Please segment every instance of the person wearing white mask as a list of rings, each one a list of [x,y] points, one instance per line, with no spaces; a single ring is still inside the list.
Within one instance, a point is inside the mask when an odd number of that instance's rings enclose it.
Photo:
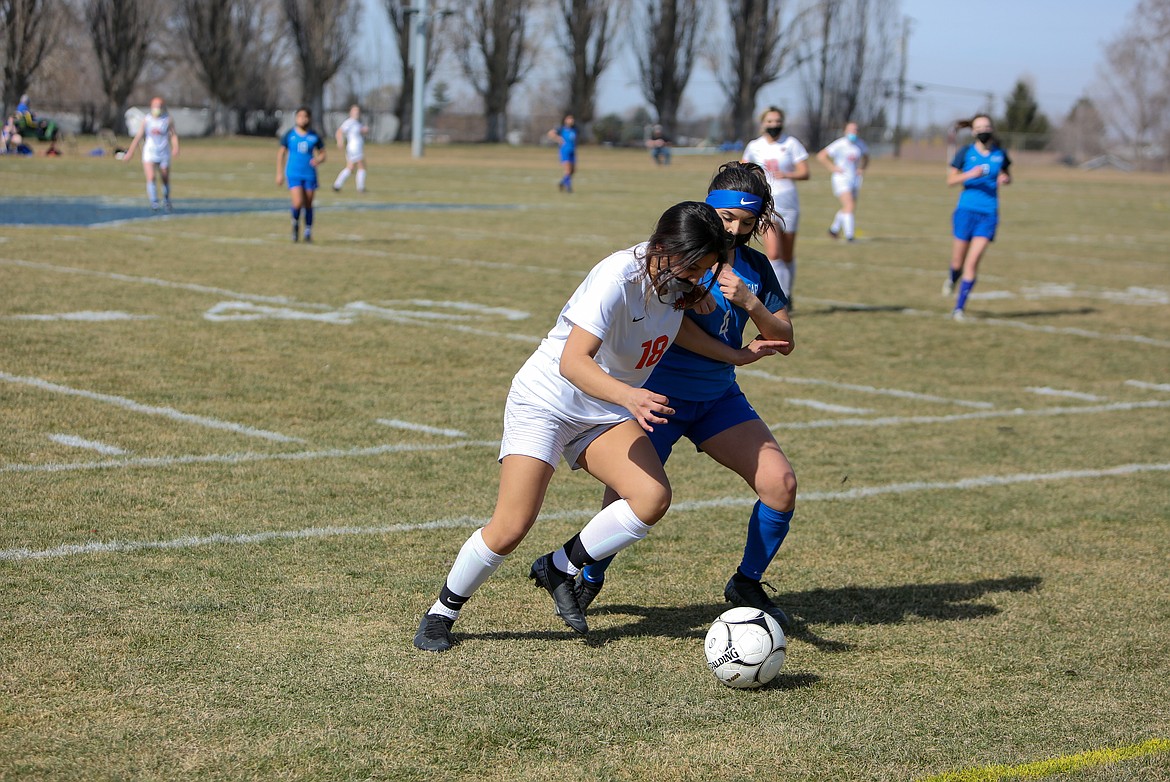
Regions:
[[[858,125],[854,122],[848,122],[845,126],[843,136],[832,142],[818,153],[817,158],[831,173],[832,192],[841,205],[828,232],[834,240],[843,234],[846,241],[853,242],[855,237],[855,212],[863,175],[869,161],[868,147],[858,136]]]
[[[163,190],[161,207],[168,213],[172,211],[170,195],[170,175],[171,159],[179,155],[179,138],[162,98],[155,96],[151,102],[150,113],[145,119],[122,158],[123,162],[131,159],[138,145],[142,143],[142,161],[146,182],[146,187],[152,210],[157,213],[160,207],[157,179],[161,181]]]

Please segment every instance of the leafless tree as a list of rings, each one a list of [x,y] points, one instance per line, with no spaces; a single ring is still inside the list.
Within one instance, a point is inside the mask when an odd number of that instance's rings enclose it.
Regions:
[[[410,139],[412,126],[414,72],[413,59],[410,54],[412,34],[416,20],[405,12],[412,4],[411,0],[382,0],[394,31],[403,79],[402,87],[395,101],[394,112],[398,120],[397,140],[402,141]],[[442,34],[444,15],[436,15],[426,22],[431,24],[426,55],[425,80],[429,83],[442,58],[444,49],[444,38]]]
[[[324,117],[324,88],[346,61],[351,51],[361,9],[360,0],[282,0],[290,36],[300,67],[304,102],[311,108],[315,123],[321,123]]]
[[[569,86],[567,103],[563,108],[565,112],[573,114],[579,127],[587,131],[594,118],[597,82],[613,58],[613,41],[617,26],[617,15],[621,12],[623,4],[613,0],[558,0],[558,11],[563,25],[558,34],[560,45],[570,63],[568,76]]]
[[[235,131],[242,130],[243,116],[248,109],[272,109],[276,99],[281,37],[271,4],[252,0],[176,0],[179,31],[196,65],[199,77],[206,89],[216,101],[235,112]]]
[[[1067,158],[1069,162],[1080,163],[1105,153],[1107,128],[1103,118],[1092,101],[1086,97],[1081,97],[1069,112],[1056,134],[1056,146]]]
[[[1145,167],[1159,168],[1170,162],[1170,0],[1142,0],[1133,11],[1125,29],[1105,47],[1105,60],[1100,69],[1102,84],[1095,92],[1094,100],[1101,107],[1104,118],[1125,146],[1136,163]]]
[[[155,0],[88,0],[85,9],[85,17],[97,59],[99,75],[106,100],[97,120],[101,127],[109,127],[116,133],[126,133],[125,111],[127,99],[134,87],[146,61],[157,28],[158,8]]]
[[[897,20],[897,0],[817,0],[810,8],[807,27],[798,49],[808,135],[806,145],[811,149],[819,149],[828,141],[831,133],[851,120],[865,126],[880,112],[885,102],[895,50],[895,24]]]
[[[670,133],[674,130],[681,101],[699,51],[697,46],[700,31],[706,23],[707,0],[645,0],[642,33],[642,46],[636,50],[643,92],[647,100],[655,107],[659,121]]]
[[[795,47],[800,34],[802,19],[807,10],[795,10],[796,3],[783,0],[727,0],[732,37],[729,47],[724,79],[730,90],[730,138],[746,139],[754,135],[755,127],[754,115],[757,95],[763,87],[779,79],[796,67]]]
[[[19,102],[21,95],[26,93],[37,70],[56,40],[61,14],[60,0],[0,0],[0,28],[3,34],[3,79],[2,106],[4,115]]]
[[[456,34],[456,52],[465,75],[484,102],[486,125],[485,141],[498,142],[504,140],[507,130],[507,109],[512,90],[525,76],[534,59],[533,43],[526,37],[528,17],[533,0],[468,0],[460,14]]]

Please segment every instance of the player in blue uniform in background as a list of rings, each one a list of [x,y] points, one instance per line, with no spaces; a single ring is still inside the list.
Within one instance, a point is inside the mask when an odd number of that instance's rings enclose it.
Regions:
[[[956,320],[963,320],[966,301],[975,283],[980,260],[989,243],[994,240],[998,219],[998,188],[1011,183],[1011,159],[995,138],[990,117],[980,114],[956,124],[956,129],[969,127],[976,140],[957,150],[950,164],[947,180],[948,186],[962,185],[963,189],[953,216],[953,245],[949,277],[943,288],[943,294],[950,296],[957,281],[959,288],[952,316]]]
[[[560,128],[553,129],[548,132],[549,138],[558,141],[563,175],[558,185],[560,191],[572,193],[572,177],[575,172],[577,138],[578,132],[575,126],[575,120],[572,114],[566,114]]]
[[[709,313],[688,312],[676,340],[644,386],[667,397],[675,412],[665,424],[656,424],[648,436],[664,464],[674,446],[684,435],[716,461],[740,475],[759,497],[748,520],[747,539],[741,564],[724,587],[725,599],[733,604],[751,606],[769,613],[788,629],[791,625],[788,617],[764,592],[761,578],[786,537],[794,511],[797,483],[793,469],[768,427],[751,406],[736,382],[735,367],[778,352],[787,355],[793,348],[793,328],[786,309],[788,303],[766,255],[746,246],[752,236],[774,229],[767,220],[773,208],[770,186],[764,169],[753,163],[732,162],[722,165],[710,184],[707,203],[715,208],[727,230],[735,236],[734,263],[724,266],[711,293],[716,307]],[[584,610],[600,592],[611,558],[584,567],[578,586],[578,600]],[[743,346],[743,331],[752,323],[762,336]],[[606,504],[616,497],[607,489]]]
[[[292,232],[293,242],[299,241],[300,228],[299,221],[303,209],[305,218],[304,241],[311,242],[313,219],[313,197],[318,187],[317,168],[326,161],[325,145],[320,135],[310,128],[311,114],[310,109],[302,107],[297,110],[295,117],[295,126],[282,137],[277,162],[276,184],[281,185],[287,180],[291,200]]]

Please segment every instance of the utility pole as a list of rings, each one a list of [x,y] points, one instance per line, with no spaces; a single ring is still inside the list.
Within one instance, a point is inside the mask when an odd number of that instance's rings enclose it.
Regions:
[[[421,158],[424,153],[425,118],[426,60],[427,28],[429,24],[428,0],[416,0],[416,4],[408,11],[413,13],[413,23],[412,56],[414,71],[412,114],[412,157]]]
[[[903,137],[903,112],[906,90],[906,75],[908,55],[908,44],[911,20],[910,16],[904,16],[902,22],[902,29],[900,45],[900,61],[896,108],[894,151],[894,158],[899,159],[901,155],[901,148]]]

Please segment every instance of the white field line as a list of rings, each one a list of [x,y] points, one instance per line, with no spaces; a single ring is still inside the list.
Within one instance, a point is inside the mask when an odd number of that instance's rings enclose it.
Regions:
[[[1125,385],[1142,389],[1159,391],[1170,392],[1170,384],[1158,384],[1135,380],[1126,380]]]
[[[756,377],[782,383],[821,386],[850,391],[927,402],[939,403],[981,409],[992,409],[994,405],[988,402],[953,399],[896,389],[879,388],[871,386],[843,383],[818,379],[781,376],[755,369],[741,367],[736,369],[737,375]]]
[[[81,311],[77,312],[44,314],[31,314],[4,316],[1,320],[26,321],[63,321],[96,322],[138,320],[149,320],[157,317],[152,315],[135,315],[120,311]]]
[[[212,429],[224,430],[247,436],[278,442],[304,442],[301,439],[228,421],[184,413],[173,408],[146,405],[124,397],[77,389],[33,377],[22,377],[0,372],[0,381],[25,385],[49,392],[85,398],[90,400],[113,405],[133,412],[159,416]]]
[[[846,427],[862,428],[943,423],[1000,418],[1016,418],[1120,412],[1144,409],[1170,408],[1170,400],[1152,400],[1132,403],[1114,403],[1096,406],[1043,408],[1035,410],[1016,409],[1000,411],[985,411],[937,416],[896,416],[876,418],[825,419],[814,421],[772,424],[770,430],[801,430]]]
[[[455,429],[450,429],[438,428],[396,419],[388,419],[380,418],[375,421],[382,425],[390,427],[423,433],[440,435],[450,437],[467,437],[466,433]]]
[[[184,536],[167,540],[145,541],[114,541],[68,544],[46,549],[13,548],[0,550],[0,561],[16,562],[103,553],[130,553],[138,551],[186,549],[214,545],[246,545],[285,540],[318,539],[359,535],[379,535],[448,528],[472,528],[482,526],[489,519],[466,516],[422,522],[365,527],[359,526],[332,526],[229,535]],[[988,475],[951,481],[911,482],[857,488],[846,491],[800,493],[798,502],[855,501],[885,495],[895,495],[929,491],[970,490],[1022,484],[1128,476],[1146,473],[1170,471],[1170,463],[1122,465],[1110,468],[1087,470],[1067,470],[1045,473],[1023,473],[1011,475]],[[700,511],[712,508],[747,508],[754,504],[754,498],[738,496],[676,503],[670,509],[678,513]],[[540,520],[590,519],[597,512],[595,508],[541,514]]]
[[[1038,395],[1069,398],[1076,399],[1083,401],[1096,402],[1104,401],[1104,398],[1093,394],[1053,388],[1047,387],[1025,387],[1027,391]]]
[[[273,461],[303,461],[319,459],[368,457],[394,453],[440,451],[471,447],[499,448],[500,442],[496,440],[483,441],[464,441],[441,445],[388,444],[348,449],[333,449],[279,453],[266,453],[246,452],[227,454],[188,455],[165,457],[140,457],[92,462],[0,465],[0,473],[48,473],[108,469],[139,468],[161,468],[197,464],[240,464]]]
[[[970,317],[961,326],[966,329],[969,324],[1002,326],[1028,331],[1058,335],[1075,336],[1080,338],[1110,341],[1128,342],[1159,347],[1170,347],[1170,340],[1158,339],[1139,335],[1109,334],[1076,328],[1061,328],[1050,326],[1017,322],[1001,318]],[[945,320],[946,316],[940,312],[919,310],[912,308],[902,308],[895,310],[881,306],[808,297],[801,300],[811,303],[854,311],[896,312],[903,315]]]
[[[118,447],[97,441],[89,440],[75,435],[61,434],[49,434],[48,439],[59,444],[71,447],[83,448],[93,450],[104,455],[115,456],[128,454],[128,452]]]
[[[825,403],[810,399],[786,398],[784,401],[789,404],[806,407],[824,412],[830,412],[846,414],[863,415],[872,413],[874,410]]]

